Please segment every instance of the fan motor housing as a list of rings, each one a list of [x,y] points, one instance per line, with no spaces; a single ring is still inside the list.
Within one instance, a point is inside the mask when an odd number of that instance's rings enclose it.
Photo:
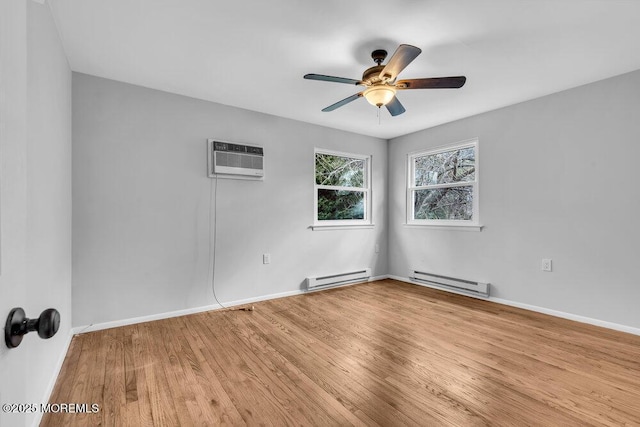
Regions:
[[[371,67],[364,72],[361,80],[370,84],[374,84],[382,80],[379,77],[380,72],[384,69],[385,66],[381,65]]]

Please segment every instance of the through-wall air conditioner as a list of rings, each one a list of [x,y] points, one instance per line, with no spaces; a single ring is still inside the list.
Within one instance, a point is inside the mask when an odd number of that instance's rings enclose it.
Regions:
[[[260,178],[264,177],[264,150],[262,146],[238,144],[210,139],[208,141],[208,173],[209,177],[215,177],[219,175],[226,176],[238,176]]]

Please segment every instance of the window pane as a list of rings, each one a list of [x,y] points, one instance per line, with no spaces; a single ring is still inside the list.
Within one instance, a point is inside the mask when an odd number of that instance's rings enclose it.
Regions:
[[[321,185],[364,188],[365,162],[363,159],[352,158],[326,154],[316,153],[315,164],[315,174],[316,184]]]
[[[345,191],[322,189],[318,189],[318,220],[337,220],[364,219],[364,215],[365,193],[360,191]]]
[[[471,220],[473,211],[473,186],[462,186],[464,187],[442,188],[427,190],[418,190],[414,191],[414,219],[439,220]]]
[[[475,151],[474,147],[460,149],[424,156],[415,158],[414,162],[415,172],[414,182],[416,186],[422,186],[460,182],[467,182],[475,180]]]

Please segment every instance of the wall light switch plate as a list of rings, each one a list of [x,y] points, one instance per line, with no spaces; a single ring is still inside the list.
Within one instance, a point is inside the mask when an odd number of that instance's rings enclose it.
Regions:
[[[270,254],[269,253],[265,253],[264,255],[263,253],[263,264],[270,264],[271,260]]]

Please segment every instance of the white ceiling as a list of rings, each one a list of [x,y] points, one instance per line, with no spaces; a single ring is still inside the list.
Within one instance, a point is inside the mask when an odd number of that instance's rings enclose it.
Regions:
[[[623,73],[640,68],[640,0],[353,0],[349,1],[251,0],[49,0],[72,70],[152,88],[293,119],[384,138],[390,138]],[[364,69],[374,65],[369,53],[381,47],[391,54],[401,42],[418,46],[424,52],[400,74],[400,79],[465,75],[468,83],[461,89],[400,91],[399,98],[408,112],[392,118],[383,107],[378,122],[377,109],[361,99],[326,114],[321,109],[360,90],[360,86],[305,80],[303,74],[314,73],[359,79]]]

